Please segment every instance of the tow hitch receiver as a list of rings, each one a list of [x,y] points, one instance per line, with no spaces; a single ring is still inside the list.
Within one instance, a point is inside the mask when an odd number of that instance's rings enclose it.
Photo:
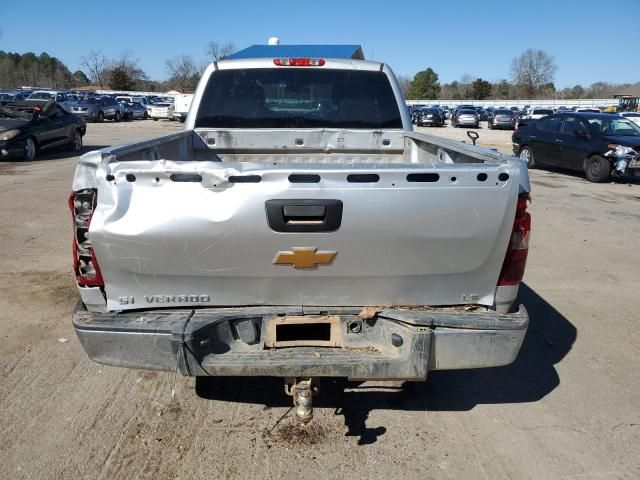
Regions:
[[[303,427],[309,424],[313,418],[313,396],[317,395],[318,391],[318,387],[312,384],[312,378],[305,379],[293,378],[285,378],[285,393],[293,398],[294,412],[294,421],[299,427]]]

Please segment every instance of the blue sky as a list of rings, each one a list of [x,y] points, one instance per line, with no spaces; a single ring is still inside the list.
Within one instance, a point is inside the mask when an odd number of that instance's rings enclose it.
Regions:
[[[366,58],[389,63],[397,74],[410,75],[430,66],[438,73],[442,82],[456,80],[466,73],[492,81],[509,77],[511,60],[528,48],[542,49],[554,56],[557,64],[556,86],[588,85],[600,80],[618,83],[640,81],[640,64],[637,52],[640,42],[640,0],[557,0],[501,1],[495,0],[381,1],[317,0],[313,2],[283,1],[182,2],[174,0],[134,1],[109,0],[100,2],[67,0],[16,1],[0,0],[0,50],[20,52],[46,52],[61,59],[73,70],[80,67],[80,58],[94,48],[109,57],[116,57],[124,50],[130,50],[151,79],[166,79],[165,59],[185,53],[204,61],[204,48],[209,41],[232,42],[240,48],[256,43],[265,43],[269,36],[279,36],[282,43],[355,43],[363,46]]]

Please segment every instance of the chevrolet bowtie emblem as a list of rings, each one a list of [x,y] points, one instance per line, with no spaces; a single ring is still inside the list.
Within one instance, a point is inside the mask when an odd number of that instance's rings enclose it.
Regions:
[[[278,265],[290,265],[297,269],[311,269],[315,268],[319,265],[328,265],[332,263],[337,254],[337,251],[318,251],[318,249],[314,247],[295,247],[290,251],[279,251],[276,255],[273,261],[273,264]]]

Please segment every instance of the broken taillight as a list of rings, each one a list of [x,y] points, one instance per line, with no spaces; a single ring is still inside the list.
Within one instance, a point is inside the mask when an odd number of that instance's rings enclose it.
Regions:
[[[528,252],[529,240],[531,228],[531,215],[527,211],[527,206],[530,201],[530,197],[529,193],[521,193],[518,197],[515,218],[509,245],[498,281],[498,286],[512,286],[520,283],[524,275],[525,268]]]
[[[74,271],[79,285],[86,286],[104,286],[103,279],[98,265],[89,234],[89,228],[92,216],[96,207],[97,197],[97,189],[85,189],[71,193],[69,200],[69,207],[71,211],[74,231],[73,240],[73,257]]]

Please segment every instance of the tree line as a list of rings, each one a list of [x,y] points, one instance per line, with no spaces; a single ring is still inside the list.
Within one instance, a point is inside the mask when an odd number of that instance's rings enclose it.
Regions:
[[[522,99],[553,99],[608,98],[630,84],[616,84],[604,82],[597,82],[585,87],[581,85],[559,89],[555,88],[554,81],[557,67],[552,56],[543,51],[528,49],[512,61],[510,79],[503,79],[493,82],[466,74],[459,80],[441,84],[437,73],[431,67],[419,72],[411,79],[405,76],[397,77],[406,99],[476,100],[494,99],[499,100]]]
[[[198,61],[191,55],[183,54],[167,60],[164,65],[170,78],[162,83],[149,80],[145,72],[138,66],[139,60],[134,59],[129,51],[123,52],[118,59],[108,59],[98,51],[92,51],[81,59],[81,64],[86,70],[92,84],[105,88],[109,87],[114,90],[135,90],[156,91],[177,90],[183,92],[189,92],[195,90],[201,75],[209,62],[224,58],[235,51],[235,46],[231,43],[220,43],[212,40],[205,48],[205,59]]]
[[[192,55],[184,54],[166,60],[165,66],[169,79],[162,82],[151,80],[140,66],[140,62],[131,51],[124,51],[116,58],[108,58],[97,50],[92,50],[80,59],[81,69],[72,73],[62,61],[44,52],[39,55],[29,52],[23,54],[0,51],[0,89],[11,89],[24,85],[64,89],[93,85],[103,89],[123,90],[164,91],[172,89],[184,92],[194,91],[201,75],[209,62],[223,59],[236,50],[234,44],[211,41],[205,46],[203,59],[197,60]],[[557,67],[553,58],[544,51],[528,49],[512,61],[510,78],[492,82],[466,74],[459,80],[441,84],[437,73],[431,67],[419,72],[411,79],[405,76],[397,77],[406,99],[478,100],[493,99],[500,100],[550,98],[607,98],[628,85],[597,82],[589,86],[578,85],[557,90],[554,83]]]
[[[89,81],[81,70],[72,73],[62,61],[44,52],[39,55],[29,52],[22,54],[7,52],[0,50],[0,89],[12,89],[24,85],[31,85],[55,88],[69,88],[86,85]]]
[[[62,61],[44,52],[39,55],[29,52],[23,54],[0,51],[0,89],[12,89],[22,86],[33,86],[57,89],[71,89],[91,85],[104,89],[128,91],[136,90],[149,91],[166,91],[172,89],[183,91],[194,91],[202,73],[210,61],[216,61],[224,58],[235,51],[235,44],[212,41],[206,47],[204,53],[206,58],[198,61],[190,55],[180,55],[166,61],[165,66],[169,76],[168,80],[160,82],[151,80],[140,66],[140,60],[129,50],[123,51],[117,58],[108,58],[100,50],[92,50],[80,58],[80,69],[72,73]]]

